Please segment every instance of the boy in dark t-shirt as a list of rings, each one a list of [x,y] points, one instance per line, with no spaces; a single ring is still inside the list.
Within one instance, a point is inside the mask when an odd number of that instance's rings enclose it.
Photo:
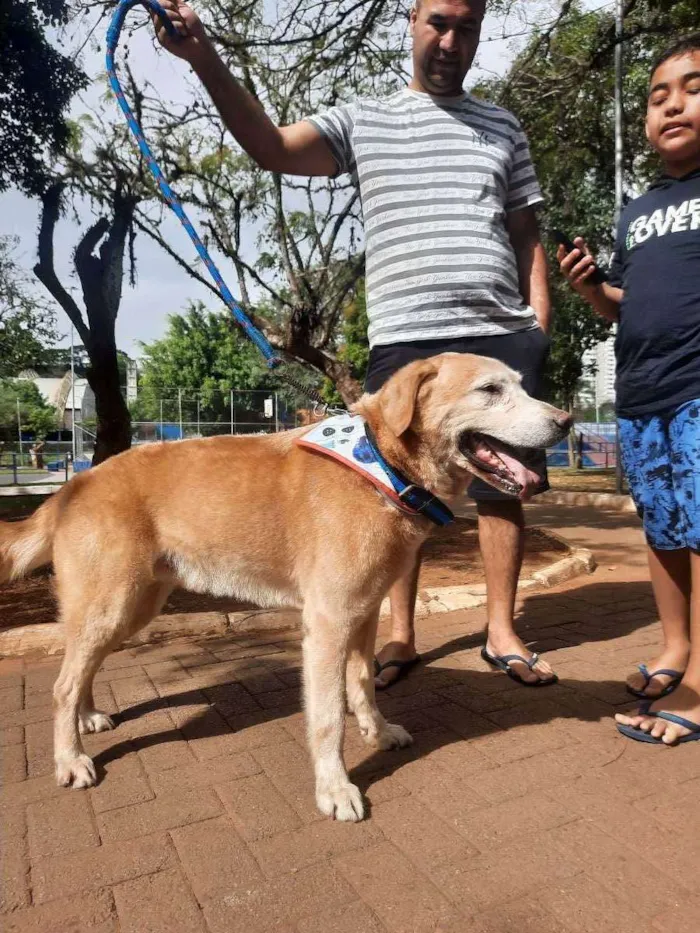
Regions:
[[[644,524],[652,583],[664,633],[664,648],[656,658],[628,679],[628,690],[645,700],[637,715],[617,715],[618,728],[625,736],[647,742],[670,744],[700,739],[700,32],[674,43],[655,63],[651,75],[646,118],[647,137],[663,162],[663,173],[644,195],[630,203],[622,213],[609,281],[599,286],[587,282],[595,265],[583,239],[575,239],[576,250],[559,249],[560,266],[570,283],[604,318],[619,322],[616,344],[617,370],[617,412],[623,461],[633,497]]]

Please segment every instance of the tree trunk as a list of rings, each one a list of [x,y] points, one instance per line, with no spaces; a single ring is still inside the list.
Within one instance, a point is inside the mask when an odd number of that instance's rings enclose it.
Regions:
[[[575,427],[572,423],[572,427],[569,432],[568,437],[568,452],[569,468],[576,468],[577,448]],[[574,407],[574,403],[573,398],[568,400],[568,403],[566,409],[573,419]]]
[[[95,466],[113,455],[128,449],[131,445],[131,418],[120,387],[116,353],[116,348],[93,349],[90,355],[91,364],[87,372],[87,381],[94,393],[97,419],[95,450],[92,462]]]
[[[54,266],[54,234],[60,211],[63,183],[55,184],[43,195],[43,209],[39,235],[39,261],[35,268],[36,275],[62,307],[77,330],[89,357],[88,382],[94,393],[97,420],[96,441],[93,466],[131,447],[131,418],[120,388],[115,330],[115,324],[121,298],[125,244],[136,202],[133,198],[122,196],[119,180],[113,198],[111,218],[101,217],[84,234],[74,252],[74,262],[82,289],[85,307],[85,318],[76,302],[57,277]]]

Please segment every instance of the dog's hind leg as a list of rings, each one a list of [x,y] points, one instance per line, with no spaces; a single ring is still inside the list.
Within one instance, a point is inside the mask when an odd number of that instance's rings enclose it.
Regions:
[[[66,656],[54,688],[54,751],[57,783],[62,786],[89,787],[96,783],[96,774],[93,762],[83,749],[79,733],[113,727],[112,719],[95,709],[92,700],[92,681],[106,655],[136,630],[146,624],[160,605],[164,585],[149,580],[150,566],[135,561],[127,566],[106,563],[102,570],[88,581],[85,574],[72,573],[70,566],[63,572],[58,568],[58,591],[61,614],[67,629]]]
[[[356,717],[360,731],[368,745],[384,750],[408,746],[413,743],[412,737],[402,726],[388,723],[376,705],[373,663],[378,617],[376,612],[370,621],[360,628],[351,640],[347,666],[347,696],[349,709]]]
[[[96,783],[96,772],[92,760],[84,751],[79,733],[80,710],[91,692],[92,678],[108,652],[112,641],[112,629],[88,616],[82,619],[76,633],[69,639],[63,664],[54,688],[54,753],[57,783],[62,786],[89,787]],[[106,714],[98,714],[109,721],[108,729],[114,725]],[[100,723],[105,726],[104,719]]]
[[[316,802],[322,813],[342,821],[359,821],[365,816],[361,791],[349,781],[342,755],[345,720],[345,680],[348,651],[348,638],[351,627],[349,620],[339,615],[304,609],[304,689],[308,736],[316,779]]]
[[[109,714],[97,709],[93,696],[92,687],[92,682],[86,688],[84,696],[79,712],[79,717],[78,722],[80,734],[88,734],[111,730],[115,728],[115,723]]]
[[[172,589],[171,584],[159,583],[152,583],[145,588],[143,594],[133,609],[131,619],[123,622],[120,628],[119,641],[124,641],[147,624],[159,611]],[[109,715],[97,709],[93,698],[92,683],[94,676],[107,652],[118,647],[118,643],[111,643],[94,670],[84,694],[79,713],[79,730],[81,734],[89,734],[114,729],[116,724]]]

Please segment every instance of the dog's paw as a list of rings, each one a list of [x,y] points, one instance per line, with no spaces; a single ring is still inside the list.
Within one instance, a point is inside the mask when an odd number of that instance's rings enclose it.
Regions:
[[[348,783],[340,787],[332,789],[317,789],[316,798],[318,808],[323,814],[339,821],[347,821],[356,822],[362,820],[364,816],[364,806],[361,792],[358,787],[348,782]]]
[[[92,710],[79,713],[79,728],[80,734],[84,734],[97,733],[115,729],[115,724],[111,717],[100,711]]]
[[[386,723],[385,727],[377,736],[375,742],[376,746],[382,750],[388,750],[406,747],[413,744],[413,737],[400,725],[396,724]]]
[[[85,754],[81,754],[72,759],[62,758],[56,760],[56,780],[59,786],[78,788],[85,788],[95,785],[97,781],[95,765],[90,757]]]

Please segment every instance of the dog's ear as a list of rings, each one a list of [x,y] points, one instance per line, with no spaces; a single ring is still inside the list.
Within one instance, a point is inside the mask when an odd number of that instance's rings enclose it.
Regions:
[[[423,360],[414,362],[402,368],[389,380],[379,393],[380,409],[385,422],[391,431],[398,437],[404,434],[412,422],[419,390],[425,379],[437,372],[436,366],[429,360]]]

